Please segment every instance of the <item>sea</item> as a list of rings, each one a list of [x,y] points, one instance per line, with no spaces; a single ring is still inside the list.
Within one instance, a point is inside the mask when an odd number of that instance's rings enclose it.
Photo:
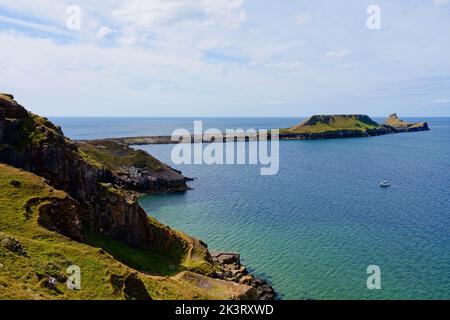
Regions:
[[[184,193],[144,196],[139,201],[147,213],[163,223],[206,242],[211,251],[240,252],[243,262],[250,271],[270,281],[282,299],[450,299],[450,118],[410,118],[409,121],[428,121],[431,131],[373,137],[309,141],[279,141],[280,158],[279,173],[271,176],[260,176],[260,165],[174,165],[171,160],[172,145],[151,145],[137,146],[196,180],[188,182],[192,189]],[[202,120],[204,129],[215,128],[222,130],[236,128],[272,129],[289,127],[300,122],[300,118],[49,118],[55,123],[60,125],[67,136],[77,140],[113,137],[153,135],[169,135],[176,128],[192,129],[194,120]],[[380,181],[390,181],[391,188],[380,188]],[[375,278],[379,287],[370,286]]]

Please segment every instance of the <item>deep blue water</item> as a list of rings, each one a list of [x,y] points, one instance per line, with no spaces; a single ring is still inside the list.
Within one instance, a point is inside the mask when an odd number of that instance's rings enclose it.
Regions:
[[[301,118],[105,118],[101,117],[97,118],[69,117],[51,117],[50,120],[57,124],[61,125],[64,132],[70,138],[79,140],[88,139],[123,137],[154,135],[170,135],[175,129],[184,128],[193,131],[193,121],[202,120],[205,128],[216,128],[222,130],[229,128],[241,128],[246,129],[250,128],[259,129],[268,129],[288,127],[292,126],[301,121]]]
[[[277,290],[287,299],[450,299],[450,119],[428,119],[432,131],[366,138],[314,141],[280,141],[280,172],[274,176],[259,176],[259,165],[189,165],[173,166],[196,178],[190,185],[195,189],[182,194],[153,196],[141,199],[142,206],[160,221],[207,242],[212,250],[236,251],[241,253],[244,263],[256,272],[270,279]],[[192,127],[192,119],[143,119],[139,120],[115,119],[108,122],[100,119],[57,119],[68,136],[80,139],[139,134],[168,134],[175,126]],[[247,127],[264,128],[292,126],[300,119],[209,119],[206,123],[220,128]],[[381,290],[368,290],[366,286],[367,275],[366,270],[368,265],[378,265],[381,269]],[[161,160],[170,164],[171,145],[140,146]],[[381,189],[378,182],[388,179],[392,184],[391,188]]]

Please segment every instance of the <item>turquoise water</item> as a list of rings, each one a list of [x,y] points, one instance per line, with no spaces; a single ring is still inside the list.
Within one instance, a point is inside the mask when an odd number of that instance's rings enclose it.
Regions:
[[[292,141],[280,142],[280,172],[274,176],[259,176],[259,166],[251,165],[189,165],[175,166],[188,176],[197,177],[190,184],[193,190],[180,194],[144,197],[141,201],[143,207],[160,221],[205,241],[212,250],[236,251],[241,253],[244,263],[256,273],[268,278],[285,299],[450,299],[450,119],[429,119],[432,131],[367,138],[315,141]],[[374,264],[381,268],[381,290],[367,290],[367,267]],[[173,146],[140,146],[160,159],[170,164],[170,152]],[[81,122],[71,134],[75,138],[83,134],[83,126]],[[392,188],[382,189],[378,185],[381,180],[390,180]],[[246,119],[237,125],[252,127],[251,119]],[[277,119],[277,124],[284,122],[288,127],[294,119]],[[236,122],[230,123],[228,127],[237,127]]]

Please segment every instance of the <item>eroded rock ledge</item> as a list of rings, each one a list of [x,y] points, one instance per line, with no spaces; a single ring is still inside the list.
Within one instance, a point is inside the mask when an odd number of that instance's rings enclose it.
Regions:
[[[222,252],[212,252],[211,254],[214,262],[219,266],[219,270],[214,273],[212,277],[229,281],[232,281],[244,285],[252,286],[255,290],[255,297],[260,300],[273,300],[277,298],[277,294],[272,286],[265,280],[250,274],[245,266],[241,264],[240,258],[240,254],[236,253]]]

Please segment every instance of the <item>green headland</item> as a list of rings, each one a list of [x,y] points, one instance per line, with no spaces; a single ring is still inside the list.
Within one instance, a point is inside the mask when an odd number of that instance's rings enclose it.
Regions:
[[[0,94],[0,299],[259,299],[268,288],[257,288],[251,283],[253,278],[236,259],[232,265],[221,263],[211,255],[205,243],[162,224],[148,215],[136,201],[139,193],[178,192],[187,190],[186,177],[144,152],[113,143],[76,143],[65,137],[61,129],[46,119],[30,113],[10,95]],[[81,271],[81,290],[72,290],[67,287],[67,267],[76,265]]]

